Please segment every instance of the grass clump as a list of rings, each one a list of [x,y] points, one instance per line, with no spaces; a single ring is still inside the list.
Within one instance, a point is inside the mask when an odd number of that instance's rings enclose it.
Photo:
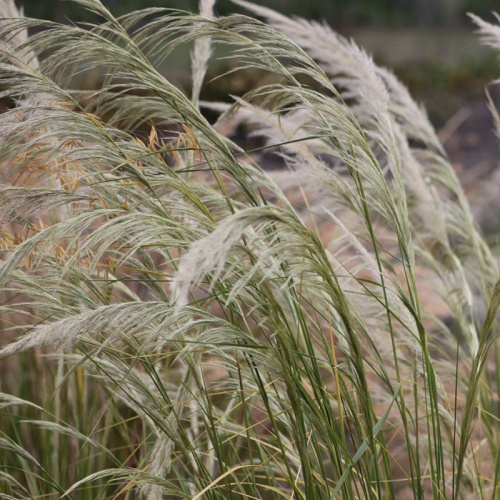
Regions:
[[[201,15],[155,7],[116,18],[97,0],[77,0],[101,18],[103,23],[83,28],[43,22],[45,29],[28,38],[26,32],[41,22],[20,16],[12,5],[0,26],[2,95],[17,104],[1,116],[0,127],[4,182],[0,191],[2,319],[4,336],[12,339],[0,352],[5,369],[1,390],[0,480],[5,498],[361,498],[494,496],[499,483],[499,350],[496,317],[500,296],[498,265],[475,224],[460,184],[425,114],[391,72],[376,66],[362,50],[323,25],[292,19],[242,1],[236,2],[267,22],[240,15],[215,17],[212,1],[201,1]],[[210,61],[212,44],[230,45],[234,70],[254,68],[273,75],[271,82],[229,104],[200,102],[200,90]],[[224,132],[239,124],[249,124],[286,163],[288,172],[268,173],[258,165],[259,151],[242,151]],[[193,94],[186,96],[154,68],[181,44],[193,44]],[[103,87],[93,93],[69,88],[75,74],[98,65],[108,68]],[[477,20],[490,42],[498,43],[497,27]],[[202,108],[219,114],[216,123],[208,123]],[[135,132],[139,126],[151,130],[146,137]]]

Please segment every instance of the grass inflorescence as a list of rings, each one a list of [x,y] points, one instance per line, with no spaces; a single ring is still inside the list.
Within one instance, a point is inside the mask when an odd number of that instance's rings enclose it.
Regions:
[[[498,495],[500,472],[500,354],[496,316],[500,301],[499,265],[475,222],[460,183],[426,115],[391,72],[377,66],[365,52],[324,25],[286,17],[248,2],[235,2],[263,20],[241,15],[216,17],[212,0],[201,0],[200,14],[156,7],[116,18],[97,0],[77,0],[103,21],[91,26],[63,25],[23,17],[11,3],[5,3],[0,28],[0,77],[3,97],[14,104],[0,116],[0,153],[2,160],[0,274],[3,345],[0,390],[0,485],[4,498],[305,498],[484,498]],[[233,72],[252,69],[271,75],[262,86],[229,104],[202,101],[200,95],[216,44],[223,44]],[[192,44],[192,92],[187,96],[156,69],[182,44]],[[97,67],[105,71],[102,87],[94,91],[74,89],[75,74]],[[260,139],[263,146],[247,152],[231,140],[231,131],[242,125]],[[270,172],[259,165],[264,150],[281,156],[285,170]],[[475,18],[487,42],[500,48],[500,28]],[[219,117],[212,124],[206,111]]]

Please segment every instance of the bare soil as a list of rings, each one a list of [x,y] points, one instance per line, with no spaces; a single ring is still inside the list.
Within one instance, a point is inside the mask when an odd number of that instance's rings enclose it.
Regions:
[[[500,141],[491,112],[488,108],[485,97],[485,102],[459,110],[448,122],[439,133],[450,159],[458,174],[467,194],[478,222],[489,239],[495,241],[500,234]]]

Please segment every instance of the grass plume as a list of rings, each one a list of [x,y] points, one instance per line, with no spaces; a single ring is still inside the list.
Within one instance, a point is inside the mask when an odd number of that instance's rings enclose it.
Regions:
[[[200,1],[200,14],[154,7],[116,18],[97,0],[76,1],[102,18],[99,24],[83,27],[27,19],[9,5],[0,24],[0,94],[15,104],[0,117],[0,149],[4,180],[0,190],[0,273],[2,328],[13,339],[0,350],[2,364],[18,360],[19,377],[3,377],[1,384],[0,482],[6,498],[26,497],[69,498],[393,498],[398,496],[467,498],[496,495],[500,473],[499,447],[498,264],[476,225],[459,181],[425,114],[391,72],[377,66],[366,53],[325,26],[287,17],[244,1],[236,2],[267,22],[243,15],[214,16],[214,1]],[[253,69],[273,74],[273,80],[229,104],[200,102],[202,86],[215,44],[225,44],[234,71]],[[228,122],[250,125],[285,162],[287,173],[270,173],[222,132]],[[182,44],[193,44],[191,97],[161,75],[158,66]],[[96,66],[107,68],[102,88],[91,92],[72,88],[74,75]],[[499,29],[476,19],[490,44]],[[205,106],[220,115],[212,125],[202,112]],[[45,26],[27,38],[28,28]],[[137,134],[137,127],[148,126],[148,134]]]

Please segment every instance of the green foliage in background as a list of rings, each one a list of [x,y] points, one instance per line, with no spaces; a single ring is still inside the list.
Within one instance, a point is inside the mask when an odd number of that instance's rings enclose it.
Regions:
[[[324,19],[336,25],[342,24],[393,25],[403,24],[408,25],[422,24],[427,25],[454,25],[468,23],[466,13],[471,12],[487,17],[497,6],[496,0],[355,0],[343,1],[307,0],[255,0],[255,4],[272,8],[285,14],[320,20]],[[63,0],[23,0],[18,3],[25,8],[27,15],[40,18],[61,20],[66,16],[72,20],[91,20],[92,15]],[[141,8],[160,7],[176,8],[192,11],[196,6],[196,0],[108,0],[103,3],[116,15],[122,15]],[[228,0],[219,0],[216,9],[222,16],[239,10]]]

